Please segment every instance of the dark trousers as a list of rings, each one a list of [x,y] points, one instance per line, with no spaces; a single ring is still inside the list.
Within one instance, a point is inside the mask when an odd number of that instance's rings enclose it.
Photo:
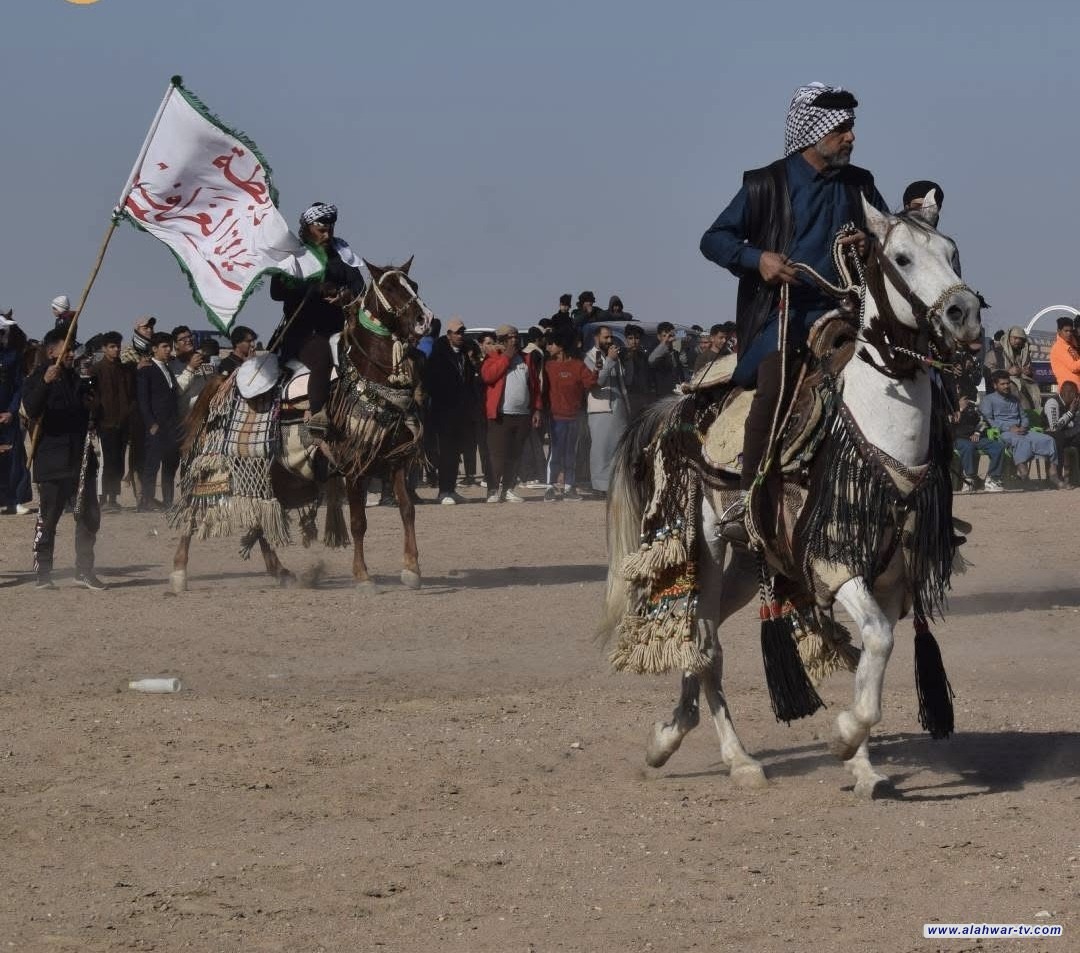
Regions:
[[[53,568],[55,533],[66,506],[75,496],[78,486],[77,477],[46,481],[38,484],[39,503],[33,548],[35,569],[39,579],[49,576]],[[76,571],[80,574],[91,574],[94,568],[94,544],[100,524],[100,510],[96,493],[97,459],[92,455],[85,477],[81,506],[76,505],[75,528],[75,557]]]
[[[118,497],[121,492],[125,466],[125,459],[128,442],[128,429],[124,428],[100,428],[99,433],[102,449],[102,494],[108,498]]]
[[[531,428],[531,414],[523,415],[503,415],[498,419],[488,421],[488,442],[491,458],[492,471],[489,492],[506,491],[511,490],[516,483],[522,450]]]
[[[309,406],[313,414],[323,409],[329,397],[332,360],[328,338],[318,335],[313,335],[304,342],[300,348],[297,356],[309,369],[308,390]]]
[[[166,507],[170,507],[173,501],[175,476],[179,465],[179,447],[176,435],[161,430],[156,434],[150,434],[148,430],[145,438],[144,461],[140,502],[147,504],[153,500],[155,486],[159,469],[161,473],[161,487],[162,501]]]
[[[482,410],[479,419],[474,419],[472,429],[482,474],[485,482],[489,488],[494,487],[488,436],[488,421]]]
[[[1057,450],[1057,457],[1060,465],[1064,465],[1064,458],[1065,450],[1069,447],[1080,448],[1080,426],[1072,426],[1050,434],[1054,440]]]
[[[767,448],[776,406],[781,396],[782,385],[781,362],[779,353],[774,351],[768,354],[757,367],[757,385],[745,424],[741,482],[741,488],[746,491],[751,488]]]
[[[465,451],[467,430],[469,425],[468,414],[464,411],[451,415],[433,416],[432,425],[436,432],[438,445],[438,490],[440,495],[452,494],[456,487],[460,459]]]

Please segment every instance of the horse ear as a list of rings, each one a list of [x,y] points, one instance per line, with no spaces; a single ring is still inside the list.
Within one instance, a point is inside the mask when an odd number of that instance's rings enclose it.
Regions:
[[[374,265],[365,258],[361,260],[374,280],[377,280],[386,270]]]
[[[880,212],[868,202],[865,196],[861,196],[864,217],[868,231],[880,242],[884,242],[890,225],[890,216]]]
[[[410,258],[400,267],[400,271],[406,275],[408,275],[415,256],[410,256]]]
[[[910,214],[936,229],[940,214],[940,207],[937,202],[936,187],[931,189],[922,200],[922,204],[919,208],[911,210]]]

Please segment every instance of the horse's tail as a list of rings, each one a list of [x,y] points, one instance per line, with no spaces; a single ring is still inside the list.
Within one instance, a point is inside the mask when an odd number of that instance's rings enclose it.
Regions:
[[[625,557],[639,548],[642,517],[647,499],[646,487],[650,482],[648,468],[642,465],[647,459],[650,445],[661,430],[666,427],[684,398],[671,395],[648,406],[628,427],[621,437],[614,456],[610,473],[607,509],[607,539],[608,569],[604,611],[596,636],[601,643],[610,638],[627,610],[630,596],[629,586],[621,571]]]

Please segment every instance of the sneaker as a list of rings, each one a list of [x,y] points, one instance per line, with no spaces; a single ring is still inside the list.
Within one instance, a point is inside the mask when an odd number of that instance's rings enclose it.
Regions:
[[[57,588],[50,576],[39,576],[35,584],[35,590],[54,590]]]
[[[503,502],[503,501],[499,493],[493,493],[486,498],[486,503],[491,504],[497,504]]]
[[[576,488],[571,488],[564,494],[563,498],[565,501],[576,502],[582,501],[582,496],[577,492]]]
[[[984,482],[983,489],[987,492],[999,492],[1004,491],[1005,487],[1000,481],[1001,480],[991,477],[987,477]]]
[[[37,512],[36,508],[21,503],[16,505],[15,512],[18,515],[29,515]]]
[[[970,493],[975,491],[975,483],[974,478],[966,476],[961,480],[961,483],[955,492],[960,493]]]
[[[521,503],[525,502],[524,498],[515,493],[511,490],[507,490],[504,495],[505,501],[513,503]]]
[[[478,483],[478,486],[485,489],[488,487],[488,483],[485,479],[481,479]]]
[[[546,491],[543,498],[545,502],[556,502],[559,498],[554,488],[550,486]]]
[[[442,505],[455,505],[460,501],[452,494],[444,494],[439,499],[439,503]]]
[[[104,591],[108,589],[108,586],[100,580],[92,572],[84,574],[76,574],[75,579],[76,584],[92,591]]]

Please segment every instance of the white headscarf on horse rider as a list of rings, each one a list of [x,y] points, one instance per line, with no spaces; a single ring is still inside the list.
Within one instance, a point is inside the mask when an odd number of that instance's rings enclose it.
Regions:
[[[854,109],[857,104],[855,97],[841,87],[814,82],[797,89],[793,95],[786,118],[784,156],[789,156],[815,144],[843,123],[854,120]],[[818,106],[813,103],[824,94],[827,100],[835,101],[839,96],[841,104],[848,100],[851,104],[835,108]]]
[[[334,204],[316,202],[302,213],[300,219],[301,228],[319,222],[333,226],[337,222],[338,210]],[[350,245],[345,240],[334,236],[333,241],[334,247],[343,263],[353,268],[362,269],[363,264],[362,258],[354,252]]]

